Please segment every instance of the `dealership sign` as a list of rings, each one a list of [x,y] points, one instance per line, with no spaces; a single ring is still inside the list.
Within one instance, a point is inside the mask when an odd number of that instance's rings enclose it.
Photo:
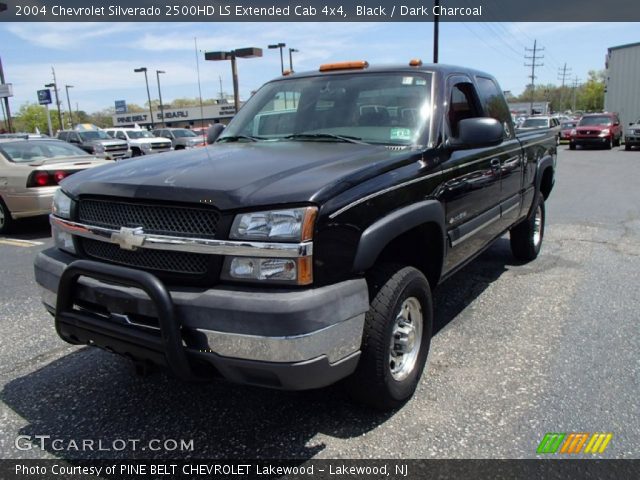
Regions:
[[[38,90],[37,93],[38,97],[38,101],[40,105],[47,105],[52,103],[51,94],[50,90],[48,89],[44,89],[42,90]]]
[[[0,84],[0,98],[11,97],[13,96],[12,85],[13,84]]]
[[[127,108],[126,101],[124,100],[116,100],[115,103],[115,113],[118,114],[123,114],[127,113]]]

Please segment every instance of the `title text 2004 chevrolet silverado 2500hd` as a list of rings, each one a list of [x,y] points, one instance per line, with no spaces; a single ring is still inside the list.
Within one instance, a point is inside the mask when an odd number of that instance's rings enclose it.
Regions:
[[[380,408],[396,408],[413,394],[427,358],[433,322],[432,291],[438,284],[465,265],[505,232],[510,232],[512,251],[516,258],[530,261],[538,255],[544,233],[545,203],[553,187],[556,150],[554,134],[541,130],[517,138],[500,87],[491,75],[463,68],[414,62],[402,67],[370,68],[366,61],[323,65],[319,71],[283,77],[267,83],[244,106],[212,146],[117,164],[74,175],[63,183],[51,217],[55,247],[38,254],[34,270],[59,335],[69,343],[96,345],[140,361],[165,365],[179,377],[190,379],[219,375],[236,382],[286,389],[319,388],[350,376],[347,386],[357,399]]]

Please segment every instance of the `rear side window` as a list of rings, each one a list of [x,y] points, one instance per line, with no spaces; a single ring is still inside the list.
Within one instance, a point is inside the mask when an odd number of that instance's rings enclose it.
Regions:
[[[67,141],[68,139],[68,132],[59,132],[57,136],[60,140]]]
[[[496,83],[491,79],[486,77],[478,76],[476,80],[478,87],[480,99],[486,115],[499,121],[503,124],[505,133],[505,138],[509,138],[513,136],[511,125],[511,115],[507,104],[502,93]]]

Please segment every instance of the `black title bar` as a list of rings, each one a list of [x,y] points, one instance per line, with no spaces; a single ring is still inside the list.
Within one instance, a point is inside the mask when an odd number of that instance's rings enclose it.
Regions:
[[[518,1],[510,0],[443,0],[439,2],[407,0],[382,1],[360,0],[313,0],[289,1],[267,0],[213,0],[209,1],[161,0],[145,0],[133,2],[129,0],[42,0],[35,2],[31,0],[0,0],[0,21],[39,22],[86,22],[266,22],[430,22],[437,18],[441,21],[474,22],[623,22],[640,21],[640,2],[636,0],[561,0]]]

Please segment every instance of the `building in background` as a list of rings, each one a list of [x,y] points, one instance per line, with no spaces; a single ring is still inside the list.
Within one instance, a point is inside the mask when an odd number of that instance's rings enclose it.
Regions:
[[[604,107],[606,111],[618,113],[622,123],[625,127],[630,123],[640,118],[640,43],[609,47],[606,59],[606,78]]]
[[[201,110],[201,106],[174,108],[164,108],[162,114],[156,107],[153,111],[154,121],[156,128],[165,126],[170,127],[198,127],[202,126],[206,127],[215,123],[220,123],[227,124],[235,114],[235,108],[233,103],[222,103],[214,105],[204,105]],[[130,112],[117,114],[113,115],[113,127],[131,127],[137,125],[147,128],[151,126],[151,119],[148,111],[144,112]]]

